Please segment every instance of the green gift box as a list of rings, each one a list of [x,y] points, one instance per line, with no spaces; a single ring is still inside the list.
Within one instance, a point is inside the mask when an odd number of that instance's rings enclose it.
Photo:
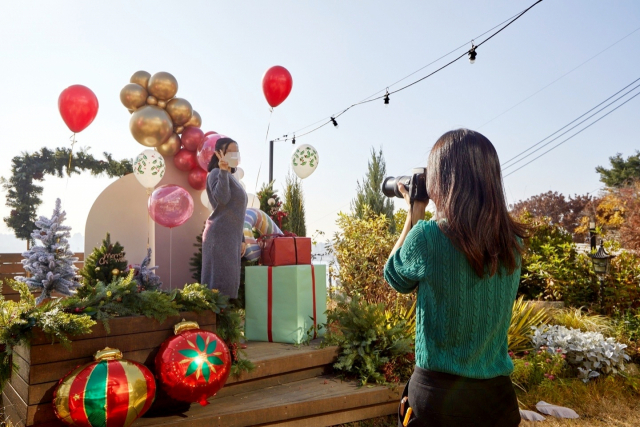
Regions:
[[[326,323],[326,265],[296,265],[271,267],[265,266],[246,266],[245,271],[245,338],[250,341],[263,341],[298,344],[310,338],[324,334],[324,328],[318,331],[316,327]],[[314,317],[316,326],[314,330]]]

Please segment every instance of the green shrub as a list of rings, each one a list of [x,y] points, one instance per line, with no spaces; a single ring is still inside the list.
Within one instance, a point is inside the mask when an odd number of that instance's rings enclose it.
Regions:
[[[514,370],[511,376],[512,382],[517,386],[523,390],[528,390],[532,387],[540,384],[545,381],[552,381],[567,375],[567,364],[562,354],[550,354],[544,351],[527,352],[521,357],[513,359]]]
[[[336,308],[328,313],[328,325],[324,345],[338,345],[340,349],[338,360],[334,365],[335,369],[349,376],[355,376],[364,384],[371,382],[382,383],[408,379],[414,364],[414,357],[412,327],[410,319],[412,310],[401,315],[396,312],[385,311],[385,303],[370,304],[355,295],[350,299],[338,295]]]

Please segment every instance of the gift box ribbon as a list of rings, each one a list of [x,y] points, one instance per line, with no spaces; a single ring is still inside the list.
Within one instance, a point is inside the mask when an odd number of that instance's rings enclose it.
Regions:
[[[268,295],[267,299],[268,304],[267,317],[267,325],[268,341],[273,342],[272,336],[273,306],[273,279],[272,266],[268,266]],[[313,299],[313,311],[314,333],[314,339],[317,338],[317,324],[316,301],[316,290],[315,271],[314,266],[315,265],[311,264],[312,291]]]

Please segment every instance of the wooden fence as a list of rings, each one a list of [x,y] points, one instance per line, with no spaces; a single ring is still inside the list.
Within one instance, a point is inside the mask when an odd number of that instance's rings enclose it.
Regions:
[[[25,276],[26,273],[21,262],[23,258],[21,253],[4,253],[0,255],[0,281],[3,282],[7,279],[12,279],[18,276]],[[0,282],[1,292],[5,299],[10,300],[18,300],[19,298],[18,292]],[[84,267],[84,253],[76,253],[74,254],[79,260],[74,265],[80,269]]]

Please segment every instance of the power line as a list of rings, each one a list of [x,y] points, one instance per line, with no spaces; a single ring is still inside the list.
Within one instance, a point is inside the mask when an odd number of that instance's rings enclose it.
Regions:
[[[514,162],[511,161],[521,156],[525,153],[531,150],[552,136],[556,134],[597,108],[627,88],[640,80],[640,78],[638,78],[617,92],[606,99],[555,132],[503,163],[501,168],[504,170],[509,168],[520,162],[524,159],[543,148],[591,118],[631,92],[637,89],[640,85],[638,85],[628,91],[585,119],[540,147],[532,152]]]
[[[516,15],[491,35],[477,45],[472,44],[472,48],[441,67],[423,77],[408,84],[398,89],[388,92],[389,95],[397,93],[406,89],[430,77],[461,59],[467,55],[472,53],[479,47],[497,35],[535,6],[544,0],[537,0],[536,2]],[[384,98],[387,95],[382,95],[374,98],[369,98],[353,104],[338,113],[331,116],[330,120],[324,119],[317,122],[315,124],[320,123],[324,121],[324,123],[306,132],[299,134],[295,131],[273,140],[274,141],[287,141],[290,134],[295,136],[296,138],[300,138],[316,131],[329,124],[337,125],[335,120],[344,114],[352,108]],[[406,77],[400,80],[404,80]],[[309,127],[314,125],[309,125]]]
[[[477,128],[475,129],[480,129],[486,125],[492,122],[518,106],[531,98],[571,73],[589,62],[630,36],[640,30],[640,26],[630,33],[621,38],[615,42],[580,64],[567,72],[563,74],[537,91],[517,103]]]
[[[518,168],[505,175],[504,178],[509,176],[528,165],[563,144],[576,136],[593,125],[618,109],[639,95],[640,95],[640,91],[633,96],[604,115],[591,123],[571,136],[559,143],[535,158]]]

